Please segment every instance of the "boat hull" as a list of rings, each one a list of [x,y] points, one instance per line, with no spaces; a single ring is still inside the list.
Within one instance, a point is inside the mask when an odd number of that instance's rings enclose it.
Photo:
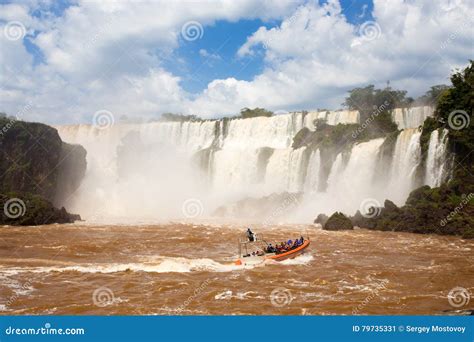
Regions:
[[[270,256],[266,256],[266,259],[271,259],[277,261],[282,261],[288,259],[293,258],[303,253],[306,248],[310,245],[310,241],[309,240],[305,240],[302,245],[294,249],[284,253],[272,255]]]
[[[278,254],[274,254],[262,256],[260,260],[265,261],[263,260],[268,259],[278,261],[282,261],[288,259],[294,258],[299,255],[303,253],[305,250],[310,244],[310,240],[304,240],[303,244],[300,246],[296,248],[286,252]],[[242,265],[244,264],[247,265],[252,263],[249,261],[253,260],[253,258],[249,258],[247,263],[247,258],[242,258],[235,261],[236,266],[237,265]]]

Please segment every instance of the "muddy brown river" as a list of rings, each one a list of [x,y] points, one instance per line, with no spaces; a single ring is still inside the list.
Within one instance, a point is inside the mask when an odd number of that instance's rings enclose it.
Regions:
[[[313,226],[283,225],[270,227],[252,226],[269,241],[282,241],[303,234],[310,237],[311,243],[305,254],[282,262],[268,261],[252,267],[235,266],[238,239],[247,226],[235,224],[200,224],[178,223],[158,225],[97,225],[78,223],[76,224],[33,227],[0,227],[0,314],[57,314],[140,315],[144,314],[171,315],[254,315],[405,314],[447,314],[472,309],[474,300],[466,301],[465,293],[474,293],[474,242],[454,237],[359,230],[339,232],[322,231]],[[449,294],[464,288],[464,296],[448,299]]]

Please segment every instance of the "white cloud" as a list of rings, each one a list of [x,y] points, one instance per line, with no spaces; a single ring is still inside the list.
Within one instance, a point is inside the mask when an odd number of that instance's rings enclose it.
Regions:
[[[61,17],[56,17],[44,2],[26,2],[21,5],[0,5],[1,33],[7,21],[16,20],[24,24],[27,32],[24,39],[37,46],[46,61],[38,65],[21,41],[10,41],[1,36],[0,66],[1,74],[0,94],[4,111],[14,114],[28,101],[33,104],[27,119],[51,122],[87,122],[98,109],[107,109],[119,115],[145,117],[166,111],[172,111],[209,116],[234,113],[243,107],[264,106],[277,111],[319,107],[338,107],[347,89],[369,83],[381,84],[390,79],[395,87],[405,88],[416,95],[436,83],[446,83],[450,70],[464,65],[473,54],[473,33],[474,5],[467,1],[434,2],[429,0],[411,1],[394,0],[389,2],[376,0],[373,14],[375,22],[380,28],[380,35],[373,40],[361,39],[358,27],[347,22],[337,1],[333,0],[322,6],[313,1],[302,5],[292,1],[238,1],[225,0],[217,3],[211,0],[195,2],[109,2],[81,1],[65,10]],[[181,28],[186,22],[196,21],[203,25],[204,31],[218,20],[236,22],[241,19],[259,18],[267,20],[284,17],[280,26],[268,29],[261,26],[240,48],[237,55],[242,59],[264,57],[265,65],[263,72],[248,82],[233,77],[212,81],[201,94],[190,94],[182,89],[182,80],[164,68],[164,60],[177,61],[174,50],[185,42],[181,36]],[[202,48],[199,52],[202,59],[217,60],[220,56]],[[30,15],[35,9],[42,12],[41,20]]]
[[[458,2],[447,10],[444,3],[428,1],[409,2],[400,0],[388,1],[374,0],[375,31],[366,31],[366,36],[360,36],[359,28],[347,22],[338,3],[332,0],[326,5],[309,4],[301,7],[285,19],[279,27],[268,29],[261,26],[238,51],[239,56],[253,56],[264,48],[267,70],[250,82],[239,82],[232,79],[211,82],[198,103],[201,109],[215,107],[222,94],[237,104],[231,109],[223,99],[222,106],[230,110],[239,108],[245,104],[249,106],[263,106],[273,109],[294,109],[304,107],[338,107],[342,101],[346,89],[370,83],[381,85],[390,79],[392,86],[407,89],[411,94],[418,95],[434,84],[447,83],[449,74],[453,69],[466,65],[474,50],[474,7],[466,2]],[[443,43],[449,42],[448,47],[442,49]]]

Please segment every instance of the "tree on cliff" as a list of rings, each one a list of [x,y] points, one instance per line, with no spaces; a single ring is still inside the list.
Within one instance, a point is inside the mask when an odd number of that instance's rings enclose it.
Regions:
[[[245,108],[241,109],[240,114],[242,118],[250,118],[263,116],[264,117],[271,117],[273,114],[274,113],[263,108],[258,108],[258,107],[253,109]]]

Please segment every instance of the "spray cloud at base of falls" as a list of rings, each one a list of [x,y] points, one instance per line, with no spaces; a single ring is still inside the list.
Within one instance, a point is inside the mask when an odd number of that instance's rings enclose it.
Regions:
[[[292,148],[293,138],[303,128],[315,131],[314,120],[321,119],[332,125],[340,123],[358,123],[360,113],[353,111],[292,113],[274,116],[243,119],[178,122],[159,122],[143,124],[117,124],[103,131],[88,125],[58,126],[58,132],[64,141],[83,145],[87,151],[87,173],[80,188],[65,204],[67,208],[81,213],[86,219],[124,217],[143,219],[168,219],[185,218],[183,203],[192,198],[200,206],[199,215],[209,217],[217,207],[251,196],[256,198],[277,193],[304,193],[297,209],[287,214],[286,221],[311,222],[318,213],[331,213],[337,210],[352,215],[364,199],[373,198],[381,203],[389,198],[399,205],[403,204],[410,191],[414,189],[416,171],[421,161],[420,130],[409,125],[417,125],[433,112],[423,108],[410,110],[416,118],[408,118],[395,110],[392,114],[399,126],[405,128],[397,137],[392,158],[384,165],[380,165],[380,150],[386,139],[380,138],[360,143],[331,157],[319,149],[314,150],[304,147]],[[435,131],[431,135],[423,182],[430,185],[437,185],[446,178],[446,134]],[[377,170],[384,166],[389,172],[381,176]]]

